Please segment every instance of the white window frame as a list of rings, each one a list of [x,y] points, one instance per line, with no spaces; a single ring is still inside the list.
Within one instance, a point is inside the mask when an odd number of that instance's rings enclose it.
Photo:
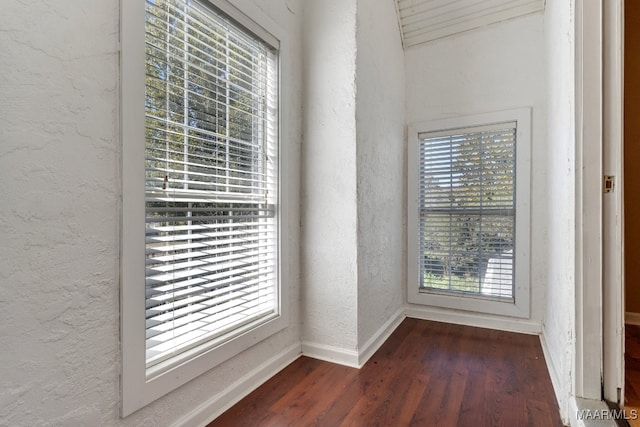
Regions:
[[[409,303],[443,308],[524,318],[530,317],[530,219],[531,151],[531,108],[518,109],[467,116],[441,119],[412,124],[408,126],[408,204],[407,221],[408,226],[407,251],[407,298]],[[514,301],[507,301],[471,295],[446,294],[420,290],[419,205],[419,134],[423,133],[443,131],[502,123],[516,122],[516,221],[514,257],[515,265]]]
[[[288,224],[288,195],[284,184],[289,178],[289,156],[285,148],[286,104],[282,102],[284,91],[281,83],[289,81],[287,70],[282,64],[287,62],[288,41],[285,32],[257,9],[241,10],[226,0],[208,0],[215,7],[231,17],[248,30],[272,46],[276,44],[279,52],[278,59],[279,115],[278,170],[279,204],[276,215],[278,219],[278,240],[279,316],[222,344],[194,356],[184,353],[184,360],[177,366],[149,379],[147,377],[145,346],[145,182],[144,142],[145,138],[145,0],[121,0],[121,80],[120,84],[121,176],[122,201],[120,268],[120,328],[122,361],[121,372],[121,416],[125,417],[234,356],[287,327],[289,323],[288,270],[282,260],[288,259],[288,246],[282,229]]]

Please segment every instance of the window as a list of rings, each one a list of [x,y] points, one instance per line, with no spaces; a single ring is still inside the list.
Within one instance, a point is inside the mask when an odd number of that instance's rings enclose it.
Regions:
[[[528,235],[529,115],[528,109],[509,112],[424,123],[410,127],[410,195],[409,222],[413,228],[409,241],[411,287],[408,294],[410,302],[492,313],[528,316],[528,255]]]
[[[146,339],[148,371],[182,352],[218,337],[228,338],[244,327],[278,314],[276,276],[277,225],[275,221],[277,157],[276,136],[275,52],[265,43],[250,36],[229,21],[198,2],[176,1],[148,2],[146,14],[146,154]]]
[[[279,264],[280,246],[281,198],[279,194],[279,41],[228,3],[218,0],[215,6],[205,0],[150,0],[123,7],[123,40],[140,35],[143,43],[123,43],[123,212],[122,281],[123,411],[124,416],[281,329],[285,321]]]

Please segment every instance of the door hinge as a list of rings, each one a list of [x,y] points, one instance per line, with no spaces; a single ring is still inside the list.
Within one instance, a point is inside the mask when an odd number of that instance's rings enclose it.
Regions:
[[[615,176],[609,175],[605,175],[603,181],[603,192],[606,193],[611,193],[614,191],[615,183]]]

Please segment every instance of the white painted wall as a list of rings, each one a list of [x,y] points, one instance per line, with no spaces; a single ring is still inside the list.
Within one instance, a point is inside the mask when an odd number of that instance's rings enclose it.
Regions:
[[[291,327],[123,420],[118,417],[119,322],[118,318],[119,172],[118,83],[118,2],[46,0],[40,3],[8,2],[0,15],[0,201],[0,336],[2,343],[0,370],[0,425],[166,425],[185,420],[184,415],[215,409],[216,394],[224,395],[233,382],[302,338],[331,347],[355,351],[392,315],[400,300],[404,281],[399,208],[404,178],[399,137],[403,113],[409,122],[528,106],[533,106],[532,319],[545,322],[543,331],[562,396],[570,391],[573,323],[573,33],[570,1],[548,0],[546,16],[533,15],[409,49],[402,64],[392,8],[382,1],[334,0],[305,2],[304,21],[301,0],[233,0],[241,8],[270,17],[290,33],[290,57],[302,59],[285,65],[291,78],[284,82],[289,112],[286,129],[291,158],[302,158],[284,184],[294,207],[302,185],[302,245],[298,255],[299,212],[294,208],[285,234],[292,246],[286,265],[291,274]],[[304,122],[304,150],[299,151]],[[400,84],[405,66],[406,85]]]
[[[404,94],[405,90],[404,57],[394,3],[388,0],[359,0],[357,18],[357,80],[356,113],[358,234],[358,348],[362,348],[403,305],[404,275],[403,197],[404,181]]]
[[[548,224],[549,238],[544,263],[547,270],[547,295],[543,319],[543,337],[547,350],[547,356],[563,419],[568,420],[568,399],[573,387],[572,363],[575,338],[575,188],[575,66],[575,33],[573,12],[574,1],[548,0],[545,13],[545,45],[547,57],[547,89],[548,115],[547,128],[548,150],[546,157],[549,171],[546,175],[548,192],[546,196],[549,206],[545,220]]]
[[[246,375],[266,360],[299,342],[298,200],[299,188],[297,161],[292,166],[292,176],[284,181],[294,208],[284,236],[291,242],[291,258],[285,263],[291,278],[291,327],[124,419],[119,418],[119,217],[120,177],[119,145],[118,54],[119,16],[118,1],[77,1],[44,0],[40,2],[5,2],[0,17],[0,172],[0,319],[0,424],[15,426],[61,425],[154,426],[171,425],[194,413],[206,421],[207,415],[199,410],[215,411],[215,394],[226,392],[235,380]],[[238,6],[273,19],[290,33],[290,58],[300,58],[301,6],[299,0],[234,0]],[[284,65],[291,77],[287,82],[283,101],[290,107],[285,130],[290,144],[286,149],[292,158],[298,158],[301,135],[301,65],[298,61]]]
[[[302,158],[303,184],[302,202],[303,342],[303,353],[356,366],[375,339],[382,336],[393,320],[399,318],[403,302],[402,293],[404,256],[403,229],[403,186],[404,66],[402,46],[393,1],[331,0],[305,3],[304,80],[304,137]]]
[[[548,237],[547,173],[548,149],[546,138],[547,97],[543,14],[534,14],[407,49],[406,54],[406,121],[410,123],[526,107],[532,107],[532,145],[531,280],[531,320],[540,324],[545,308],[545,292]],[[478,315],[473,317],[478,324],[489,325],[481,320],[488,316]],[[517,324],[512,329],[518,330]]]
[[[525,106],[533,106],[531,264],[532,320],[541,323],[542,339],[549,368],[564,419],[568,420],[568,401],[572,388],[572,366],[575,332],[575,194],[575,98],[573,1],[549,0],[544,14],[533,15],[410,49],[406,51],[407,91],[407,123]]]
[[[303,64],[304,68],[304,137],[302,157],[302,227],[303,323],[302,340],[313,345],[328,347],[336,351],[355,352],[357,348],[357,282],[358,278],[357,257],[356,136],[356,0],[325,0],[305,2],[305,23]]]

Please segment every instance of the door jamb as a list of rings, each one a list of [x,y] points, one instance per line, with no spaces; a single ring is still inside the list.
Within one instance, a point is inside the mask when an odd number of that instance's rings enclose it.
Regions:
[[[623,90],[624,56],[624,0],[607,0],[604,4],[604,44],[603,99],[604,103],[603,132],[603,171],[605,175],[615,176],[615,186],[612,192],[603,195],[603,350],[603,387],[604,399],[620,404],[624,403],[624,261],[623,253],[624,243],[623,223],[624,219],[623,201],[624,191],[623,168],[623,118],[624,94]]]
[[[601,186],[602,168],[602,138],[603,76],[602,71],[603,1],[576,0],[576,179],[576,299],[575,324],[576,330],[574,360],[575,378],[573,394],[579,398],[602,400],[602,354],[603,350],[602,323],[602,200]]]

